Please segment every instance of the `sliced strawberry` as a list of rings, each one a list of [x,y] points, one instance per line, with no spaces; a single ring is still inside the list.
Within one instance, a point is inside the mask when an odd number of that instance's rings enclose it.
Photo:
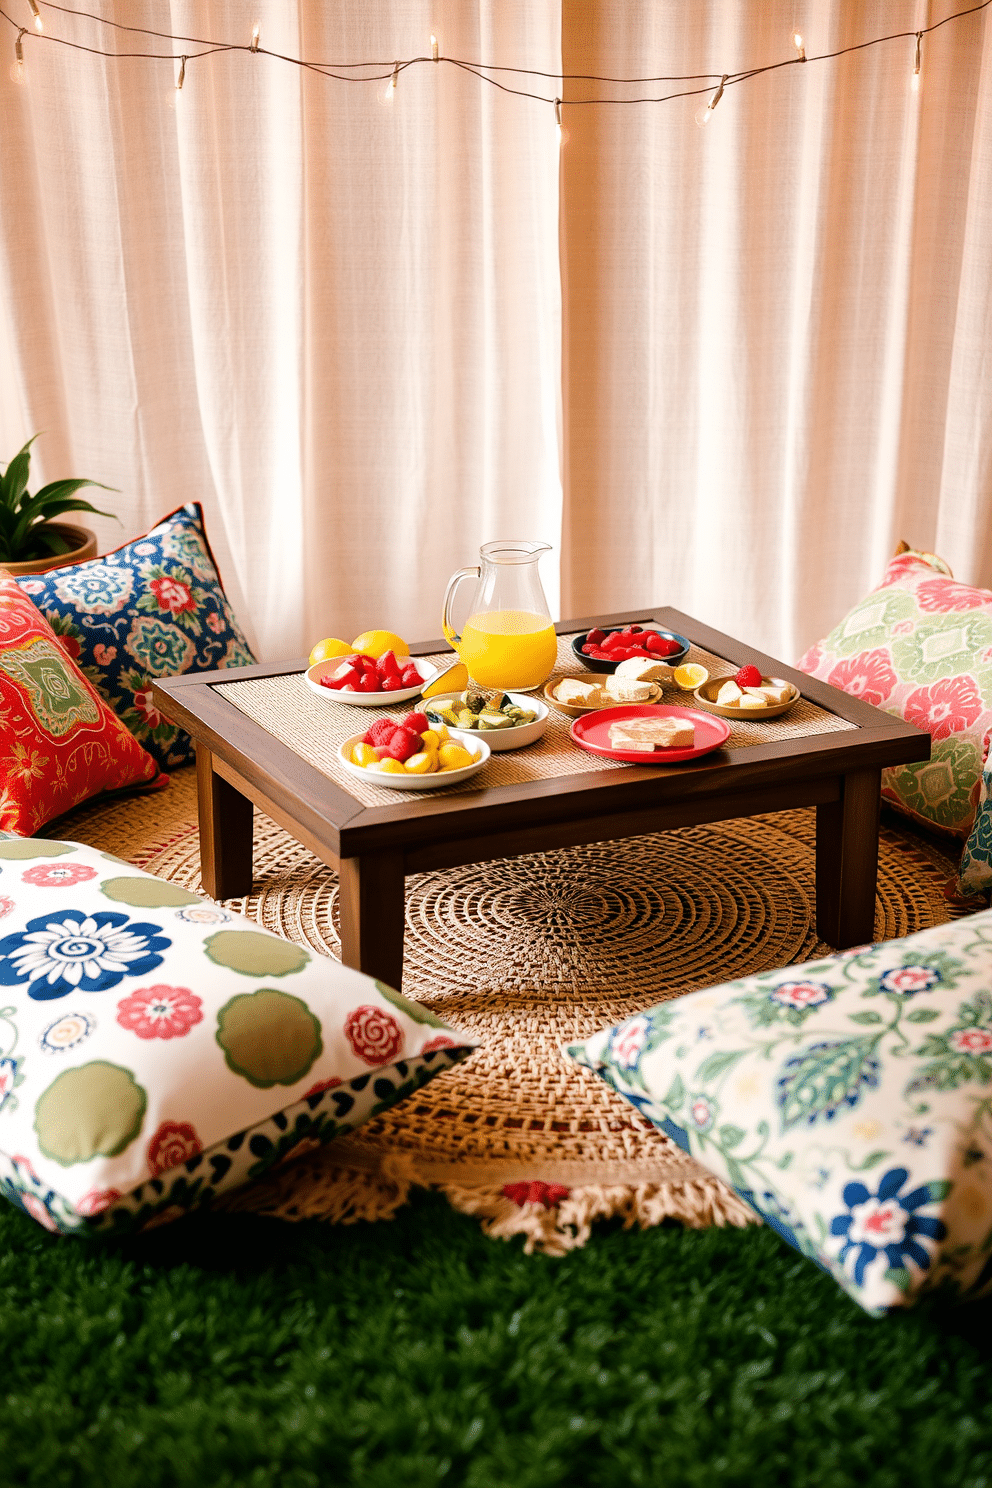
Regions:
[[[622,632],[618,631],[614,631],[607,635],[603,643],[604,650],[612,651],[618,647],[622,647],[625,643],[625,638]]]
[[[597,644],[588,642],[580,647],[583,654],[594,656],[598,654],[600,649]]]
[[[597,647],[593,647],[589,653],[593,659],[599,660],[612,661],[617,659],[614,653],[603,648]]]
[[[605,640],[605,633],[595,626],[593,629],[589,630],[586,636],[586,643],[592,645],[599,645]],[[585,644],[582,648],[584,652],[586,648]]]
[[[416,734],[418,738],[431,727],[429,721],[424,712],[412,711],[401,723],[401,727]]]
[[[323,676],[318,679],[320,685],[332,690],[340,690],[344,685],[343,680],[337,679],[330,676]]]
[[[390,740],[396,728],[394,721],[387,717],[378,717],[368,729],[363,741],[375,747],[383,746]]]
[[[400,675],[400,670],[397,664],[395,656],[392,650],[388,650],[379,657],[376,663],[376,672],[380,679],[384,681],[387,677]]]
[[[367,693],[372,693],[380,691],[379,681],[374,670],[365,672],[357,686],[357,690]]]
[[[735,680],[738,686],[743,688],[760,686],[762,679],[760,670],[755,665],[745,665],[739,669],[735,676]]]
[[[423,680],[415,665],[411,664],[404,668],[401,674],[402,683],[404,688],[419,686]]]
[[[405,685],[401,676],[398,672],[395,676],[388,676],[381,680],[380,686],[383,693],[403,690]]]

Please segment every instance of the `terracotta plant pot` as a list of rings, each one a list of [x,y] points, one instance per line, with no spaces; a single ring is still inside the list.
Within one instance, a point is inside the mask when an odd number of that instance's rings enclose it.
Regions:
[[[27,575],[45,572],[55,568],[76,564],[95,557],[97,553],[97,538],[91,530],[64,522],[55,522],[45,525],[62,536],[71,546],[69,552],[32,560],[17,562],[0,562],[0,569],[15,575]]]

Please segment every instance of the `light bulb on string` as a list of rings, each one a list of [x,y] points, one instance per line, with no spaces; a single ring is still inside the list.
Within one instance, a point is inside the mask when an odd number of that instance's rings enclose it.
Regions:
[[[723,95],[724,89],[729,75],[723,74],[718,86],[707,104],[696,112],[695,118],[698,126],[703,127],[709,123],[715,109]]]
[[[560,97],[554,98],[554,111],[557,141],[560,147],[567,137],[563,126],[562,101]]]
[[[921,79],[921,53],[923,32],[917,32],[916,37],[916,45],[914,69],[911,78],[911,90],[915,93],[919,92]]]
[[[37,0],[28,0],[29,7],[33,16],[35,29],[41,34],[44,30],[44,24],[38,7]]]
[[[380,101],[384,106],[391,106],[394,102],[396,93],[399,71],[399,63],[395,62],[388,82],[381,96]]]
[[[804,39],[801,33],[796,31],[793,36],[793,42],[798,54],[797,60],[804,62],[807,60],[805,50]]]
[[[10,77],[15,84],[24,85],[27,80],[27,76],[24,61],[22,38],[25,33],[26,28],[19,28],[14,47],[15,59],[10,69]]]
[[[259,48],[261,26],[260,21],[256,21],[253,26],[251,35],[250,46],[250,51],[256,54]]]
[[[179,101],[185,79],[185,70],[187,58],[184,54],[180,59],[180,67],[172,90],[170,90],[168,101],[170,108],[176,110],[179,106]]]
[[[430,40],[431,48],[431,56],[433,61],[436,62],[439,60],[439,44],[437,36],[435,34],[431,34]]]

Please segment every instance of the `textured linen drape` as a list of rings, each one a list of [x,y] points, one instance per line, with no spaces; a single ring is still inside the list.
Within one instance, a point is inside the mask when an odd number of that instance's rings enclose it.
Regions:
[[[392,105],[382,105],[383,82],[336,82],[245,52],[190,59],[178,99],[170,63],[102,58],[25,35],[28,86],[16,88],[0,68],[0,460],[37,429],[36,480],[80,473],[116,486],[121,526],[94,520],[104,548],[138,532],[183,500],[201,499],[231,597],[264,656],[301,655],[320,634],[352,635],[373,622],[413,635],[436,634],[444,580],[492,536],[545,537],[561,559],[542,568],[551,604],[566,614],[668,601],[791,659],[876,581],[897,537],[940,550],[963,579],[992,584],[992,359],[992,42],[985,12],[948,24],[924,40],[921,91],[910,93],[915,31],[952,11],[928,0],[766,0],[362,0],[91,0],[87,8],[112,21],[187,36],[246,41],[257,17],[267,50],[334,63],[426,55],[434,31],[445,55],[564,73],[641,76],[732,71],[791,56],[797,26],[811,56],[898,30],[908,36],[833,61],[791,66],[729,88],[705,130],[693,123],[700,100],[588,108],[581,97],[658,96],[692,84],[621,86],[502,76],[511,85],[565,98],[566,142],[559,153],[550,106],[502,93],[447,65],[404,70]],[[169,44],[42,6],[48,34],[112,50],[171,51]],[[14,26],[0,19],[0,52],[12,57]]]
[[[558,148],[549,108],[505,95],[448,66],[407,69],[388,108],[382,82],[336,82],[263,55],[191,55],[178,99],[171,63],[104,59],[24,36],[28,84],[17,88],[0,72],[0,459],[41,428],[33,475],[86,474],[121,489],[112,500],[124,526],[93,520],[104,547],[140,531],[181,501],[200,498],[231,596],[265,656],[301,655],[320,637],[383,624],[411,636],[438,635],[444,582],[491,537],[525,535],[560,543],[560,305],[557,245]],[[256,17],[267,50],[329,63],[381,59],[387,78],[394,58],[429,55],[432,31],[445,54],[556,71],[561,67],[558,0],[500,0],[432,5],[429,0],[174,0],[95,0],[85,8],[125,25],[247,44]],[[45,9],[46,32],[97,47],[170,52],[169,44]],[[0,42],[12,56],[15,30],[0,20]],[[549,597],[557,604],[557,565],[546,574]]]

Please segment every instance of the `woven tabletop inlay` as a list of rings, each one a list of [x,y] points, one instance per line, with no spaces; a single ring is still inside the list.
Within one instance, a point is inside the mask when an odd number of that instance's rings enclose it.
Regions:
[[[417,800],[434,792],[406,791],[364,783],[343,769],[336,755],[343,740],[365,731],[383,712],[400,721],[418,702],[399,708],[367,709],[316,696],[308,686],[302,673],[220,683],[216,690],[259,725],[366,806],[390,805],[400,800]],[[467,792],[597,771],[624,769],[629,766],[580,750],[568,736],[572,719],[552,708],[546,734],[534,744],[518,750],[494,753],[482,772],[460,785],[442,788],[448,791]],[[735,750],[780,740],[855,729],[855,725],[802,698],[786,715],[765,721],[730,720],[731,735],[726,748]],[[704,665],[713,678],[733,676],[737,665],[693,645],[688,660]],[[571,636],[560,636],[553,680],[582,674],[571,649]],[[665,689],[662,703],[696,706],[692,695],[673,686]],[[449,665],[452,653],[442,653],[426,658],[437,665]]]

